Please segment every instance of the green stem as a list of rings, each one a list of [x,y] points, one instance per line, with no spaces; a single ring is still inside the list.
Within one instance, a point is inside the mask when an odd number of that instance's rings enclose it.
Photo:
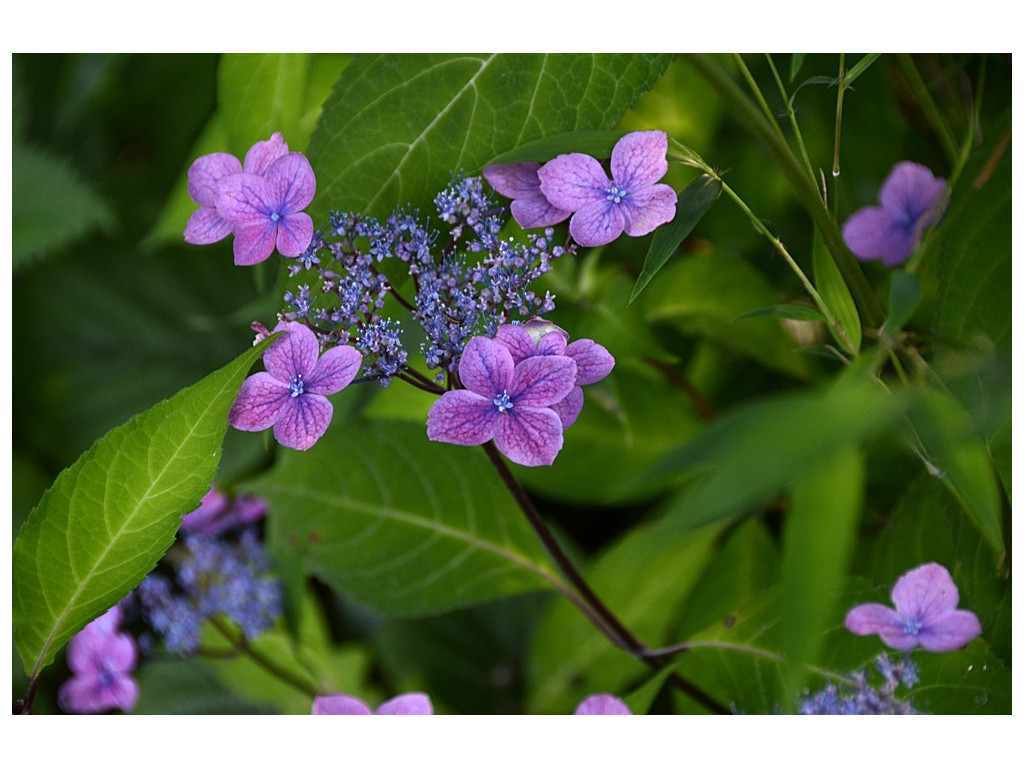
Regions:
[[[781,141],[785,142],[785,137],[754,78],[743,60],[741,54],[733,54],[734,59],[749,87],[757,100],[766,119],[772,127],[775,133]]]
[[[815,175],[796,117],[792,103],[772,58],[770,54],[765,55],[783,100],[787,106],[787,115],[803,160],[808,177],[816,183]]]
[[[846,246],[835,220],[827,208],[812,180],[807,177],[788,145],[775,134],[768,123],[730,77],[709,56],[697,54],[681,54],[716,90],[729,109],[762,143],[776,161],[792,187],[796,195],[810,215],[821,233],[824,243],[835,260],[857,304],[865,324],[872,327],[880,327],[884,320],[884,313],[858,262]]]
[[[919,103],[927,119],[935,131],[944,152],[951,166],[956,165],[959,152],[953,132],[948,122],[935,102],[912,57],[908,54],[898,54],[897,59],[911,89]]]
[[[233,631],[231,627],[222,619],[217,616],[209,620],[214,627],[238,651],[246,654],[257,664],[270,674],[285,683],[314,698],[323,694],[315,686],[279,665],[271,658],[248,643],[242,635]]]
[[[835,126],[834,146],[832,170],[833,182],[832,211],[834,219],[838,217],[838,201],[837,180],[840,174],[840,145],[843,103],[846,86],[845,54],[840,54]]]

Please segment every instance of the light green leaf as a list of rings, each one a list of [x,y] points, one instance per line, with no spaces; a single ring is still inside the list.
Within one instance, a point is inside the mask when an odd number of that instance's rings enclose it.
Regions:
[[[65,160],[46,151],[16,141],[13,151],[12,174],[12,247],[13,264],[16,271],[32,261],[68,244],[94,229],[106,229],[112,226],[113,220],[109,207],[90,185],[83,181]]]
[[[836,263],[824,244],[819,232],[815,230],[812,252],[813,256],[813,271],[815,285],[825,304],[832,313],[843,332],[843,335],[833,334],[840,346],[849,353],[855,355],[859,353],[862,340],[862,331],[860,317],[851,293]]]
[[[849,88],[882,54],[867,54],[857,61],[855,65],[847,70],[844,77],[844,87]]]
[[[610,129],[655,81],[671,62],[671,56],[658,54],[395,54],[357,55],[334,89],[311,141],[309,157],[318,175],[318,197],[312,208],[321,217],[328,209],[362,211],[383,216],[400,203],[429,213],[434,196],[450,181],[451,172],[475,173],[495,156],[533,139],[566,131]]]
[[[273,513],[268,520],[268,533],[275,551],[291,549],[307,571],[339,592],[384,614],[407,615],[434,613],[521,592],[563,586],[525,519],[481,449],[428,442],[422,425],[382,421],[336,423],[311,452],[286,452],[271,471],[247,487],[267,499]]]
[[[717,200],[721,192],[721,181],[706,175],[702,175],[692,181],[679,193],[675,216],[672,222],[657,229],[653,237],[643,268],[630,297],[628,304],[632,303],[648,284],[654,276],[666,263],[678,247]]]
[[[248,351],[224,367],[103,436],[69,468],[63,471],[29,516],[13,547],[13,634],[27,672],[34,677],[73,634],[128,593],[150,571],[173,541],[183,515],[195,508],[210,486],[218,465],[229,409],[249,368],[263,350],[263,344]]]
[[[785,691],[790,704],[795,702],[808,677],[808,668],[817,663],[828,619],[835,613],[835,600],[846,577],[846,568],[856,541],[856,533],[863,500],[865,472],[863,458],[856,447],[848,446],[827,460],[801,475],[794,481],[790,495],[791,507],[785,524],[784,541],[785,553],[782,572],[782,626],[781,649],[787,664]]]

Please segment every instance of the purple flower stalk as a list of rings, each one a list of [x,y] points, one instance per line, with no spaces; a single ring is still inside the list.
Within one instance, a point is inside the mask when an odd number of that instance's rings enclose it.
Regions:
[[[890,594],[896,610],[875,602],[859,605],[850,610],[845,619],[847,629],[857,635],[878,634],[887,647],[902,651],[910,651],[919,645],[929,652],[944,652],[959,649],[981,634],[981,626],[974,612],[957,609],[959,593],[947,569],[937,563],[928,563],[903,574],[896,582]]]
[[[539,168],[540,189],[547,201],[556,208],[574,212],[569,226],[571,236],[582,246],[598,246],[612,242],[624,232],[633,237],[645,235],[674,218],[677,195],[669,185],[655,183],[667,173],[667,135],[661,131],[642,131],[627,134],[618,141],[612,151],[610,166],[613,178],[608,178],[600,163],[592,157],[579,153],[560,155]]]
[[[576,362],[565,355],[538,355],[516,363],[506,346],[486,337],[476,336],[467,342],[457,370],[464,389],[446,392],[434,403],[428,415],[427,435],[432,440],[464,445],[479,445],[493,439],[498,449],[512,461],[527,466],[550,465],[563,445],[562,424],[552,406],[564,399],[576,384]]]
[[[576,715],[629,715],[633,714],[627,705],[620,699],[610,694],[605,693],[592,695],[586,698],[579,704],[574,713]]]
[[[116,605],[106,613],[90,623],[69,641],[67,660],[73,676],[61,686],[58,696],[60,705],[65,711],[73,713],[97,713],[116,708],[128,711],[134,708],[139,696],[138,684],[131,675],[137,663],[137,648],[132,637],[117,630],[120,620],[120,607]]]
[[[374,713],[362,700],[355,697],[344,695],[319,696],[314,699],[311,715],[433,715],[433,707],[428,695],[423,693],[409,693],[397,696],[381,704]]]
[[[857,258],[864,260],[880,259],[886,267],[896,266],[906,261],[921,241],[923,232],[943,215],[947,198],[947,184],[944,179],[936,178],[926,166],[910,162],[901,162],[896,165],[884,182],[879,193],[880,206],[865,207],[853,213],[843,226],[843,236],[847,245]]]
[[[604,347],[588,339],[581,339],[567,344],[568,334],[556,325],[540,318],[534,318],[522,325],[504,325],[498,328],[495,339],[509,350],[515,364],[534,356],[566,355],[575,361],[577,373],[574,387],[564,399],[551,407],[559,416],[564,431],[574,424],[582,409],[584,399],[582,387],[600,381],[610,373],[616,361]]]
[[[278,323],[274,331],[287,330],[286,335],[272,343],[262,358],[267,371],[254,374],[245,380],[231,409],[228,420],[232,427],[247,431],[259,431],[273,426],[275,439],[281,444],[299,450],[307,450],[324,434],[331,420],[333,408],[325,396],[337,393],[350,384],[359,371],[362,361],[360,353],[351,346],[342,345],[331,348],[319,357],[319,344],[313,331],[298,322]]]
[[[510,207],[511,214],[517,223],[524,229],[552,226],[570,217],[571,211],[563,210],[552,205],[541,191],[541,184],[538,172],[542,165],[534,162],[487,166],[483,170],[483,175],[492,187],[500,194],[513,200]]]

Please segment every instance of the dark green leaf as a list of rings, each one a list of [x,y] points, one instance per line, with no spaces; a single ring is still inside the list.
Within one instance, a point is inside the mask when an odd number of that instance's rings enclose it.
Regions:
[[[577,152],[589,155],[598,159],[606,159],[610,157],[615,144],[626,133],[626,131],[572,131],[542,137],[522,144],[491,159],[486,165],[528,162],[545,162],[560,154]]]
[[[565,131],[611,129],[642,93],[649,89],[672,60],[664,54],[369,54],[358,55],[342,76],[324,107],[323,115],[311,141],[309,156],[318,176],[318,197],[312,208],[320,217],[329,209],[363,211],[382,216],[399,204],[429,212],[433,197],[450,181],[451,172],[476,173],[495,156],[536,138]]]
[[[679,193],[675,216],[672,222],[657,229],[652,240],[641,274],[638,278],[628,303],[632,303],[675,252],[678,247],[717,200],[721,192],[721,181],[706,175],[702,175],[691,182]]]
[[[844,87],[849,88],[857,78],[858,79],[882,54],[867,54],[857,61],[858,62],[845,73],[844,82]]]
[[[794,53],[791,57],[790,65],[789,80],[792,83],[799,73],[807,54],[803,53]]]
[[[885,325],[886,333],[895,334],[910,320],[918,306],[921,294],[920,280],[916,274],[900,270],[895,270],[891,273],[889,292],[887,318]]]
[[[27,671],[34,676],[77,631],[128,593],[154,566],[173,541],[183,515],[197,507],[214,478],[227,425],[228,411],[247,372],[266,344],[246,352],[231,363],[105,435],[56,479],[32,513],[13,546],[13,634]]]
[[[737,322],[749,317],[764,316],[778,317],[807,322],[825,322],[825,318],[819,310],[808,305],[800,304],[783,304],[753,311],[736,318]]]

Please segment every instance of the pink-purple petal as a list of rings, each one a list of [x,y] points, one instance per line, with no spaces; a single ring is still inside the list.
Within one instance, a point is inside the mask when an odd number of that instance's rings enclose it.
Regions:
[[[589,339],[580,339],[571,343],[566,347],[565,354],[573,359],[577,365],[577,377],[576,384],[581,385],[588,385],[604,379],[614,367],[615,363],[614,357],[601,345]]]
[[[576,715],[632,715],[631,709],[620,699],[610,694],[593,694],[586,698],[579,704],[574,713]]]
[[[925,624],[929,623],[940,616],[955,609],[959,601],[959,593],[948,571],[941,565],[934,563],[928,563],[911,570],[900,577],[892,588],[891,597],[898,612],[905,617],[913,617]]]
[[[537,346],[527,330],[521,325],[504,324],[497,329],[494,339],[497,343],[501,344],[510,352],[513,362],[516,364],[529,357],[534,356],[537,352]]]
[[[553,332],[549,332],[540,338],[536,345],[536,350],[539,355],[556,355],[560,356],[565,354],[567,346],[567,338],[563,333]]]
[[[536,195],[517,199],[512,202],[510,206],[511,213],[516,222],[524,229],[529,229],[553,226],[565,220],[571,215],[571,211],[560,209],[551,204],[539,191]]]
[[[667,172],[667,136],[663,131],[638,131],[627,134],[618,141],[612,151],[610,165],[613,178],[620,188],[632,192],[651,185],[661,179]]]
[[[577,211],[586,205],[606,199],[606,189],[611,186],[611,182],[598,161],[588,155],[578,153],[562,154],[546,163],[537,171],[541,182],[541,192],[553,206],[562,210]]]
[[[233,245],[234,263],[239,266],[251,266],[266,260],[273,252],[276,242],[277,226],[268,220],[250,226],[236,227]]]
[[[263,177],[267,184],[268,198],[271,202],[273,210],[284,216],[300,212],[311,203],[315,194],[316,186],[315,175],[308,160],[301,153],[293,152],[274,161],[266,171]]]
[[[492,399],[509,388],[514,370],[514,364],[510,352],[502,345],[486,337],[478,336],[470,339],[465,346],[459,365],[459,376],[462,383],[466,388],[488,399]]]
[[[550,406],[562,400],[574,387],[576,379],[576,365],[574,360],[565,356],[551,356],[537,355],[526,359],[516,365],[508,393],[515,404],[515,410],[523,406],[544,407]]]
[[[482,172],[484,177],[493,188],[504,197],[515,199],[540,195],[540,181],[538,174],[541,164],[534,162],[492,165],[485,167]]]
[[[289,398],[282,408],[280,415],[273,428],[274,437],[280,444],[298,450],[306,450],[316,443],[329,426],[333,412],[333,407],[325,396],[306,393],[300,396]]]
[[[228,422],[232,427],[244,431],[261,431],[270,427],[280,418],[286,403],[292,398],[288,384],[265,372],[259,372],[247,378],[243,383],[229,413]]]
[[[638,237],[645,235],[662,225],[672,221],[676,214],[677,194],[669,185],[658,184],[629,193],[620,206],[624,222],[624,230],[628,236]]]
[[[884,631],[903,633],[904,623],[902,618],[893,608],[877,603],[866,603],[854,607],[847,614],[845,620],[845,627],[854,634],[861,635],[879,634]]]
[[[211,153],[198,158],[193,162],[188,171],[188,190],[192,199],[204,206],[213,206],[217,203],[216,185],[221,179],[235,174],[242,173],[243,169],[241,164],[235,156],[225,153]]]
[[[468,390],[454,390],[445,393],[433,404],[428,414],[427,427],[427,436],[431,440],[467,446],[482,444],[493,438],[495,424],[499,413],[491,400]]]
[[[196,210],[190,217],[184,232],[184,240],[190,244],[205,245],[220,241],[232,233],[233,227],[231,223],[225,220],[215,208],[210,206],[203,206]]]
[[[551,465],[563,445],[562,425],[557,415],[549,408],[516,405],[504,414],[499,414],[495,422],[494,437],[496,447],[512,461],[525,466]]]
[[[933,652],[944,652],[956,650],[964,647],[972,640],[982,634],[982,628],[976,615],[972,612],[964,610],[954,610],[928,623],[919,636],[920,643],[924,649]]]
[[[305,391],[316,394],[327,395],[334,394],[348,386],[357,375],[362,365],[362,355],[356,348],[346,345],[340,345],[327,350],[316,363],[312,372],[308,377],[304,379]]]
[[[280,132],[275,132],[268,140],[255,142],[245,155],[243,167],[246,172],[258,175],[262,175],[273,162],[279,158],[288,154],[288,147]]]
[[[216,185],[217,207],[221,215],[237,227],[248,227],[272,223],[270,217],[275,208],[270,188],[263,177],[248,173],[238,173],[221,179]]]
[[[370,708],[363,702],[354,696],[340,695],[317,696],[314,700],[311,714],[316,715],[372,715]]]
[[[931,170],[921,164],[905,161],[897,164],[883,183],[879,195],[879,200],[883,208],[903,214],[916,219],[939,206],[945,194],[947,185],[944,179],[935,177]]]
[[[564,399],[550,406],[558,416],[564,430],[569,428],[574,424],[582,410],[584,402],[584,394],[581,386],[575,386]]]
[[[305,379],[314,377],[319,355],[319,343],[313,331],[303,324],[296,322],[281,322],[274,328],[274,332],[286,331],[286,333],[274,341],[263,354],[263,361],[266,371],[287,385],[293,376],[300,375]]]
[[[433,715],[432,703],[427,695],[422,693],[407,693],[395,697],[381,704],[376,711],[376,715]]]
[[[864,260],[880,259],[888,266],[895,266],[908,258],[916,246],[916,237],[913,229],[907,227],[892,211],[879,207],[867,207],[859,210],[850,216],[844,224],[842,230],[844,241],[857,258]]]
[[[621,208],[622,207],[602,198],[583,206],[575,213],[570,221],[570,233],[576,242],[586,247],[594,247],[607,244],[619,237],[624,230],[625,222]]]
[[[277,236],[276,243],[277,249],[282,256],[292,258],[300,256],[304,253],[312,240],[314,229],[311,217],[307,213],[298,212],[282,217],[277,223]]]

